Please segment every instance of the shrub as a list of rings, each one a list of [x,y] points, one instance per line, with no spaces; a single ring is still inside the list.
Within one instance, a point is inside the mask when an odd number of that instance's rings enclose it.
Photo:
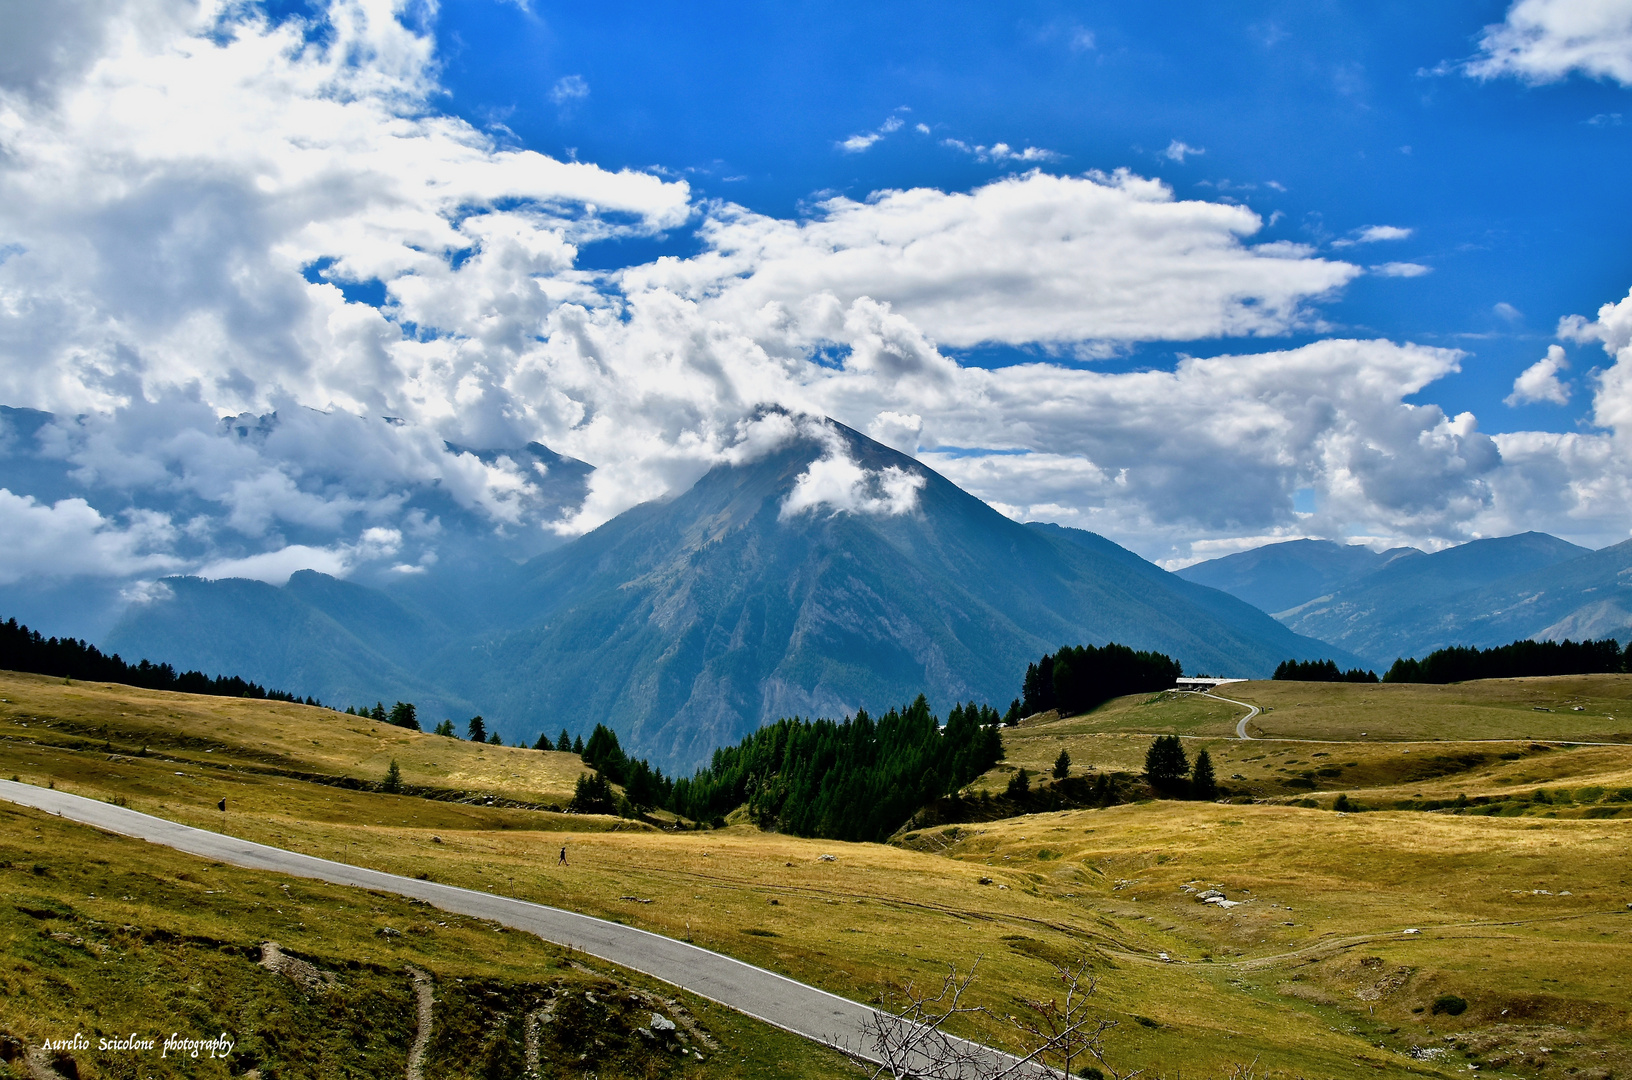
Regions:
[[[1339,793],[1333,805],[1334,812],[1344,813],[1351,812],[1352,807],[1346,793]]]
[[[1432,1004],[1431,1013],[1435,1015],[1444,1014],[1452,1016],[1459,1016],[1466,1011],[1468,1004],[1465,999],[1457,995],[1447,993],[1436,997]]]

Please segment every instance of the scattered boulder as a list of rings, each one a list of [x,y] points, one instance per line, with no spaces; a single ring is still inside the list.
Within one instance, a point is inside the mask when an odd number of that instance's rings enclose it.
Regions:
[[[652,1012],[649,1027],[655,1033],[665,1033],[674,1032],[677,1027],[675,1022],[658,1013]]]
[[[818,860],[825,862],[836,862],[836,856],[828,853],[825,853],[818,855]]]

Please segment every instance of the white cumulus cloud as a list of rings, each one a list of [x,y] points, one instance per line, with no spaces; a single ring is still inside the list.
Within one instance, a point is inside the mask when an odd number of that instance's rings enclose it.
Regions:
[[[47,506],[32,498],[0,487],[0,585],[27,579],[63,579],[77,577],[118,577],[171,570],[183,563],[168,551],[177,532],[165,516],[137,510],[127,514],[125,523],[106,517],[82,498],[63,499]]]
[[[1559,373],[1569,368],[1563,347],[1551,344],[1546,355],[1528,368],[1515,379],[1512,393],[1503,400],[1509,406],[1538,402],[1549,402],[1561,405],[1568,404],[1571,389],[1559,379]]]
[[[798,475],[793,488],[784,499],[779,511],[779,520],[786,520],[802,513],[827,511],[831,514],[847,513],[897,517],[917,510],[919,492],[928,480],[920,473],[892,465],[878,470],[866,469],[853,460],[842,440],[827,427],[821,433],[827,446],[823,454]]]
[[[840,197],[821,204],[819,215],[799,223],[730,207],[722,207],[702,225],[710,251],[689,260],[667,260],[623,275],[626,289],[662,289],[701,302],[712,317],[742,327],[772,318],[813,338],[839,338],[831,327],[844,309],[863,297],[889,305],[937,343],[959,347],[985,343],[1174,340],[1277,334],[1317,321],[1306,305],[1351,281],[1361,268],[1317,257],[1299,244],[1244,242],[1262,228],[1262,219],[1245,207],[1177,199],[1163,183],[1123,171],[1066,178],[1039,172],[1003,179],[962,194],[923,189],[883,192],[864,202]]]
[[[1480,39],[1481,54],[1464,67],[1469,74],[1481,78],[1511,76],[1533,84],[1556,82],[1575,72],[1632,87],[1632,3],[1627,0],[1519,0],[1510,7],[1503,22],[1486,28]]]

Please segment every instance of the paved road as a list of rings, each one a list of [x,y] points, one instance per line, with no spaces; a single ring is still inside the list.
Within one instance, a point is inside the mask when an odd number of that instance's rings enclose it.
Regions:
[[[68,793],[0,779],[0,798],[103,829],[227,864],[385,892],[422,900],[446,911],[496,922],[648,975],[788,1031],[872,1060],[867,1025],[881,1016],[875,1009],[717,953],[643,930],[552,907],[335,862],[192,827]],[[961,1070],[970,1079],[1017,1065],[1012,1057],[959,1041],[961,1049],[986,1057],[985,1067]],[[1023,1068],[1018,1075],[1044,1076],[1044,1070]]]
[[[1224,698],[1214,693],[1196,691],[1196,693],[1248,709],[1248,713],[1238,723],[1236,727],[1236,738],[1250,741],[1254,738],[1247,733],[1247,726],[1261,711],[1258,707],[1247,703]]]

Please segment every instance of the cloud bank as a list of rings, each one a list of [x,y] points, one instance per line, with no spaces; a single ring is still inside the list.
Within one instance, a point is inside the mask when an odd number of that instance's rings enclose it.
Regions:
[[[1533,527],[1604,540],[1626,533],[1626,439],[1632,432],[1632,299],[1561,327],[1561,340],[1602,344],[1615,361],[1594,383],[1594,431],[1493,435],[1416,397],[1461,364],[1458,352],[1384,341],[1325,340],[1289,350],[1265,344],[1290,332],[1324,333],[1320,306],[1366,270],[1301,245],[1258,240],[1264,222],[1246,207],[1178,197],[1165,183],[1129,172],[1019,172],[963,192],[921,188],[826,200],[793,221],[695,197],[684,181],[554,159],[510,144],[438,109],[435,37],[388,0],[331,0],[308,16],[274,21],[239,3],[103,0],[58,19],[21,17],[0,51],[0,403],[50,411],[57,420],[0,434],[39,483],[0,485],[0,534],[56,538],[0,554],[0,582],[94,575],[131,578],[178,571],[280,578],[297,569],[410,574],[433,564],[461,528],[513,539],[576,534],[784,437],[767,407],[837,419],[918,457],[1010,514],[1095,528],[1148,554],[1178,559],[1242,536],[1356,535],[1425,543]],[[810,464],[783,513],[912,513],[921,476],[872,474],[833,451]],[[604,240],[696,230],[700,253],[607,272],[582,269],[581,250]],[[1228,339],[1242,346],[1160,371],[1105,373],[1083,363],[1141,342]],[[533,441],[596,466],[585,493],[562,504]],[[1032,349],[1033,361],[991,371],[959,362],[953,351],[995,344]],[[1407,228],[1371,226],[1353,244],[1405,239]],[[1428,268],[1401,261],[1371,272],[1410,278]],[[582,82],[560,84],[563,107],[589,92]],[[1294,492],[1315,491],[1315,513],[1294,511]],[[1538,374],[1524,394],[1552,392]]]

